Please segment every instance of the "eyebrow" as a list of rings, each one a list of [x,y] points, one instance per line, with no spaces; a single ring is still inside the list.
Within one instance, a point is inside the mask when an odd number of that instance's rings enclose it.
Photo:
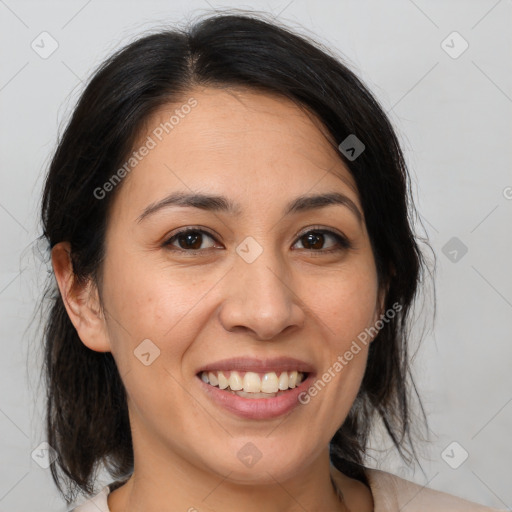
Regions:
[[[239,204],[235,203],[223,196],[198,193],[192,193],[176,192],[169,195],[163,199],[146,207],[137,220],[138,223],[147,217],[162,209],[174,206],[198,208],[204,210],[216,212],[223,212],[236,216],[241,214],[242,210]],[[351,199],[340,193],[335,192],[322,194],[300,196],[289,202],[285,207],[283,214],[286,216],[293,214],[326,207],[332,205],[341,205],[347,207],[356,217],[361,224],[363,221],[363,217],[359,209]]]

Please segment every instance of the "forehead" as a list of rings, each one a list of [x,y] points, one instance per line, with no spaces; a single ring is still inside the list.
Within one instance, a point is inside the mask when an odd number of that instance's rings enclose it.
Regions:
[[[352,198],[357,204],[358,194],[354,180],[337,152],[335,142],[322,124],[316,117],[282,96],[243,89],[202,88],[192,90],[178,101],[161,108],[148,118],[134,146],[134,151],[150,142],[152,147],[127,177],[129,192],[151,199],[177,188],[188,192],[200,190],[219,193],[252,191],[251,197],[264,201],[268,197],[278,201],[278,196],[301,195],[318,188],[334,188],[352,194]]]

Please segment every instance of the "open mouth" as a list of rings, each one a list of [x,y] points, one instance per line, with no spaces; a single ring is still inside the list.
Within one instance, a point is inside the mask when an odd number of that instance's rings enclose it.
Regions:
[[[290,389],[294,389],[299,385],[308,377],[309,373],[295,370],[291,371],[283,371],[262,373],[247,371],[202,371],[196,375],[204,382],[209,385],[244,398],[272,398],[287,393]]]

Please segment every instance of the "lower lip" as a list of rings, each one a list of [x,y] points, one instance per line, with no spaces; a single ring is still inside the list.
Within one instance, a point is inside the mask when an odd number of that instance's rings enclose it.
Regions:
[[[245,398],[206,383],[197,377],[202,388],[213,401],[228,411],[240,417],[248,419],[264,419],[275,418],[290,412],[296,407],[301,404],[298,398],[300,394],[308,389],[312,382],[314,377],[311,372],[306,379],[298,386],[289,390],[278,396],[270,398]]]

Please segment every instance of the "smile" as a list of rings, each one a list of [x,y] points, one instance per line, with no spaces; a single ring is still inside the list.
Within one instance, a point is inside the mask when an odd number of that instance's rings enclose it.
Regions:
[[[203,382],[219,389],[229,391],[238,396],[246,398],[272,398],[298,386],[308,374],[296,370],[289,372],[288,371],[259,373],[250,371],[245,372],[241,371],[225,370],[223,371],[203,371],[200,376]]]

